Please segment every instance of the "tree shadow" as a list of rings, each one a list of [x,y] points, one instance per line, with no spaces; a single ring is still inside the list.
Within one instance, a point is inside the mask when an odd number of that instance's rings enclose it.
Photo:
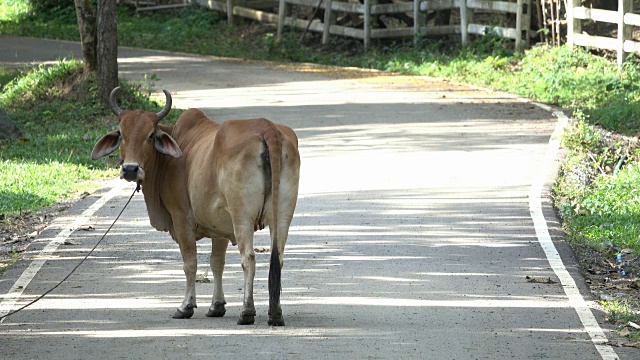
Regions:
[[[521,187],[487,188],[468,191],[453,188],[436,191],[421,189],[310,194],[301,196],[286,248],[282,300],[287,326],[277,330],[266,326],[268,253],[258,251],[255,296],[258,313],[255,326],[243,327],[234,324],[241,309],[243,275],[237,250],[229,247],[224,280],[228,311],[224,318],[213,319],[204,317],[212,292],[212,284],[197,283],[199,309],[189,321],[170,319],[173,310],[181,301],[185,283],[178,247],[165,233],[156,232],[148,226],[141,197],[137,197],[97,252],[56,292],[5,322],[0,332],[6,353],[13,358],[27,358],[38,351],[31,343],[49,343],[51,354],[65,353],[69,358],[98,356],[107,350],[112,358],[131,356],[133,350],[152,355],[161,341],[163,356],[174,357],[188,349],[192,357],[219,356],[242,357],[257,353],[266,357],[314,357],[318,354],[341,358],[356,354],[360,357],[419,356],[426,354],[446,354],[456,358],[491,358],[496,354],[521,354],[526,359],[550,353],[565,358],[598,358],[574,311],[559,285],[526,283],[525,276],[554,277],[547,260],[537,242],[528,210],[528,201]],[[96,233],[76,232],[70,240],[78,245],[61,247],[25,291],[25,301],[52,286],[96,242],[110,222],[111,210],[103,209],[96,217]],[[199,271],[205,269],[211,242],[203,239],[199,244]],[[269,242],[266,230],[256,234],[255,248],[268,248]],[[123,196],[111,205],[117,209],[126,200]]]

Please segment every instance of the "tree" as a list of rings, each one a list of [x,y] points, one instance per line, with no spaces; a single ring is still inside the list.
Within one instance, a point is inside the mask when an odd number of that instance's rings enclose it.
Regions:
[[[86,73],[91,72],[97,72],[97,33],[96,12],[92,4],[91,0],[74,0],[81,41],[83,61],[84,69]]]
[[[117,23],[116,0],[98,0],[97,14],[90,0],[74,0],[82,46],[83,64],[85,71],[96,73],[98,78],[98,97],[105,106],[109,106],[109,96],[112,89],[118,86],[117,41]]]
[[[116,0],[98,0],[97,33],[97,63],[98,85],[98,98],[108,107],[110,91],[118,85],[117,43],[117,23]]]

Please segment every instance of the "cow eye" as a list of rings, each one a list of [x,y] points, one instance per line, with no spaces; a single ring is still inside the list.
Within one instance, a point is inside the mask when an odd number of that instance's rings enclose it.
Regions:
[[[148,140],[153,140],[154,138],[154,133],[151,133],[148,138]]]

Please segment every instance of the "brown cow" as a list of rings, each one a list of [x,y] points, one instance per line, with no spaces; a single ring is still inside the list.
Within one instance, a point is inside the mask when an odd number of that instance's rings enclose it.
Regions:
[[[237,324],[246,325],[254,324],[255,310],[253,296],[253,283],[255,272],[254,232],[269,225],[271,240],[271,252],[269,276],[269,325],[280,326],[284,324],[280,303],[281,277],[284,249],[297,200],[300,162],[297,137],[293,130],[265,119],[232,120],[219,124],[206,117],[202,111],[195,109],[185,111],[174,126],[158,125],[159,121],[171,111],[171,94],[165,89],[166,105],[159,113],[137,110],[120,110],[115,99],[121,88],[117,87],[111,93],[110,104],[119,121],[119,129],[107,134],[96,143],[92,153],[92,159],[98,159],[121,147],[121,178],[141,184],[151,224],[158,231],[167,231],[179,245],[187,281],[184,301],[174,314],[173,318],[191,318],[196,306],[195,286],[197,265],[196,241],[204,237],[212,238],[211,264],[214,288],[212,303],[206,315],[210,317],[221,317],[226,313],[222,281],[226,250],[229,242],[239,247],[245,283],[243,309]]]

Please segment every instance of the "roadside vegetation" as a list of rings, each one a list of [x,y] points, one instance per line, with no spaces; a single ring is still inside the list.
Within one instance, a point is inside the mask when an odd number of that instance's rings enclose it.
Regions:
[[[283,62],[309,62],[328,65],[349,66],[449,79],[513,93],[537,101],[562,107],[572,112],[574,118],[562,141],[567,150],[566,161],[554,189],[555,203],[570,239],[577,247],[595,251],[617,271],[638,274],[640,247],[640,154],[637,138],[640,128],[640,61],[633,57],[620,69],[608,57],[580,48],[535,46],[523,53],[514,53],[509,43],[490,35],[480,38],[465,48],[450,39],[418,38],[416,47],[412,41],[379,43],[365,53],[360,42],[333,37],[328,47],[320,46],[319,35],[308,33],[301,44],[301,32],[287,28],[282,43],[275,43],[275,27],[248,23],[231,29],[220,14],[192,7],[183,10],[139,15],[121,5],[118,16],[118,39],[120,45],[220,56]],[[35,163],[50,174],[73,173],[73,180],[60,180],[61,187],[82,179],[97,179],[112,174],[98,164],[88,164],[88,154],[98,134],[106,131],[105,112],[91,100],[79,108],[68,102],[49,100],[57,98],[51,94],[29,97],[34,90],[18,90],[19,76],[3,92],[0,103],[12,112],[28,139],[26,143],[3,144],[0,148],[0,166],[13,166],[8,171],[0,167],[0,174],[36,174]],[[76,18],[73,8],[50,8],[47,12],[30,10],[23,1],[0,0],[0,34],[79,40]],[[19,205],[2,192],[0,196],[0,213],[5,206],[11,212],[51,203],[57,195],[44,202],[38,202],[45,196],[34,192],[34,199],[21,199]],[[66,76],[77,71],[77,64],[62,63],[55,68]],[[0,184],[5,190],[7,180],[0,175]],[[43,74],[50,70],[41,67],[34,73]],[[637,276],[629,286],[639,288]],[[8,76],[0,70],[0,81]],[[36,182],[31,187],[46,188]],[[68,196],[71,189],[59,192]]]
[[[13,119],[22,132],[20,139],[0,141],[0,214],[11,216],[48,207],[95,187],[94,181],[112,177],[117,173],[111,168],[115,163],[95,162],[90,161],[90,152],[96,140],[115,127],[115,117],[96,100],[95,78],[83,74],[81,63],[74,60],[60,62],[52,66],[41,66],[26,72],[14,70],[12,76],[0,77],[2,90],[0,105]],[[149,99],[150,93],[142,91],[141,86],[125,84],[127,97],[122,99],[124,108],[159,109],[159,105]]]

